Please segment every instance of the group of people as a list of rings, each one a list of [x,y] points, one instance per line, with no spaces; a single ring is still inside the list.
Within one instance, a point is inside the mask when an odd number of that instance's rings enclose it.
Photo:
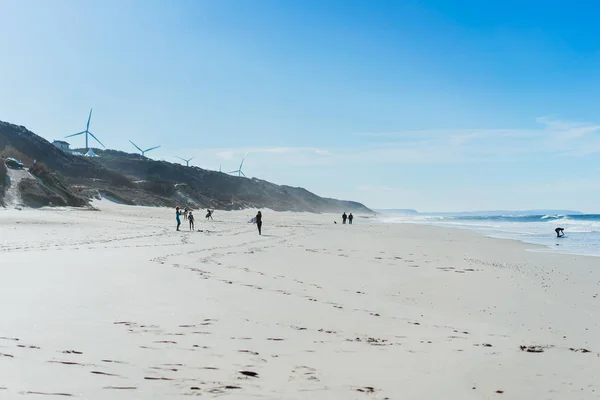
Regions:
[[[342,215],[342,223],[345,224],[347,220],[349,224],[352,224],[353,218],[354,218],[351,212],[348,216],[345,212]]]
[[[177,225],[176,230],[180,231],[181,220],[179,216],[183,215],[185,220],[189,221],[189,227],[190,231],[196,230],[194,224],[195,219],[192,211],[185,207],[182,212],[181,207],[176,207],[176,219]],[[258,229],[259,235],[262,235],[262,214],[259,210],[255,218],[253,218],[253,222],[256,223]],[[213,215],[214,210],[207,209],[207,213],[205,217],[207,220],[209,219],[213,220],[212,213]]]
[[[180,216],[183,215],[185,220],[189,221],[189,228],[192,232],[195,228],[194,221],[195,223],[195,218],[191,209],[185,208],[184,207],[183,212],[180,207],[176,207],[176,218],[177,226],[176,230],[179,231],[180,229],[181,221]],[[207,209],[206,219],[213,219],[212,216],[213,210]]]

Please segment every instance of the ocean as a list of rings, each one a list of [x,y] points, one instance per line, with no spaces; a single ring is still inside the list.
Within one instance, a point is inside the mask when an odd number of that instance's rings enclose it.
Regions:
[[[378,217],[378,221],[388,223],[415,223],[474,230],[495,238],[518,240],[525,243],[540,245],[547,247],[544,251],[582,255],[600,256],[600,214],[556,215],[509,215],[479,216],[475,215],[461,216],[453,216],[429,214],[406,215],[388,214],[382,214]],[[557,238],[554,230],[558,227],[564,228],[565,237]]]

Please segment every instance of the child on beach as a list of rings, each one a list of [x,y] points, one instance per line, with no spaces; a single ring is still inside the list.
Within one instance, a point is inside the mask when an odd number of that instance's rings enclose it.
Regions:
[[[350,224],[352,224],[353,218],[354,218],[351,212],[348,216],[349,225]]]
[[[188,219],[190,227],[190,230],[193,231],[194,229],[194,217],[191,210],[190,212],[189,210]]]
[[[212,211],[209,209],[207,209],[206,219],[208,220],[209,219],[213,220],[211,219],[213,219],[212,216],[213,211]]]

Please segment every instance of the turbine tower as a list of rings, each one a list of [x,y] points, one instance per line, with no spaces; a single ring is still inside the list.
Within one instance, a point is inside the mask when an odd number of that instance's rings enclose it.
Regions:
[[[243,157],[239,167],[238,170],[230,171],[229,174],[237,173],[239,178],[240,177],[242,176],[246,177],[246,176],[242,171],[242,167],[245,159],[248,153],[245,153],[247,154]]]
[[[129,140],[132,145],[141,152],[142,157],[146,156],[145,155],[145,153],[158,148],[162,146],[157,146],[143,150],[133,142],[130,140]]]
[[[176,156],[174,157],[177,158],[185,162],[186,162],[186,166],[189,167],[189,163],[191,160],[195,158],[196,157],[189,158],[191,159],[186,159]]]
[[[92,109],[90,109],[90,111],[87,123],[86,128],[84,131],[69,135],[64,138],[68,138],[85,134],[85,142],[86,150],[90,151],[89,150],[88,139],[88,135],[90,136],[98,142],[102,147],[106,147],[89,131],[90,121],[91,121]]]

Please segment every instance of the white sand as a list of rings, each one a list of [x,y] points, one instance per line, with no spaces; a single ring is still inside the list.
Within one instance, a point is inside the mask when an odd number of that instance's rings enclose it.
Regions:
[[[215,212],[215,221],[205,222],[203,212],[197,211],[197,227],[205,232],[175,232],[173,210],[118,206],[104,201],[100,212],[65,210],[0,210],[0,398],[56,398],[63,394],[84,399],[166,399],[189,395],[243,399],[585,399],[600,398],[600,259],[530,252],[525,244],[486,238],[472,232],[424,226],[368,224],[366,219],[356,218],[353,226],[333,224],[334,216],[264,212],[264,236],[259,237],[253,224],[246,224],[253,212]],[[519,345],[543,346],[543,353],[520,351]],[[238,370],[256,371],[258,377],[244,377]],[[569,348],[591,350],[586,354]]]

